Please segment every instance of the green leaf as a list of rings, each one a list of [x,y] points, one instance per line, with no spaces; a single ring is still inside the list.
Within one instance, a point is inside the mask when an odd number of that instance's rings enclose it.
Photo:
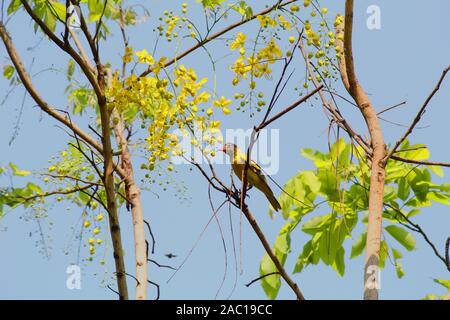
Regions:
[[[70,59],[68,63],[67,72],[67,77],[68,81],[71,81],[72,77],[74,73],[75,67],[75,61],[72,59]]]
[[[402,258],[403,257],[402,253],[398,250],[394,248],[392,248],[392,252],[394,260],[397,260]]]
[[[330,264],[334,263],[345,239],[348,232],[350,232],[349,226],[345,223],[343,218],[335,219],[334,223],[330,224],[329,232],[330,232],[329,248],[328,253],[328,259]]]
[[[367,232],[363,232],[365,233],[360,234],[353,244],[350,257],[352,259],[358,257],[363,251],[366,245]]]
[[[392,253],[394,262],[395,263],[396,273],[397,276],[400,280],[405,274],[402,264],[399,262],[397,261],[403,257],[401,252],[398,250],[394,248],[391,248]]]
[[[333,269],[337,272],[339,276],[343,277],[345,272],[345,262],[344,258],[345,254],[345,251],[343,247],[340,247],[337,253],[336,252],[336,257],[332,266],[333,266]]]
[[[445,287],[446,288],[448,289],[446,290],[450,290],[450,280],[443,280],[437,279],[433,279],[434,281],[435,282]]]
[[[89,11],[88,22],[95,22],[100,20],[104,11],[104,2],[101,0],[88,0],[88,5]]]
[[[253,11],[251,7],[244,1],[240,1],[234,4],[228,4],[228,6],[246,18],[250,18],[253,14]]]
[[[385,202],[389,202],[392,200],[396,199],[398,192],[395,187],[391,186],[385,186],[384,191],[384,193],[383,198]]]
[[[309,264],[311,255],[312,255],[313,251],[312,241],[310,240],[304,245],[302,253],[301,253],[297,259],[294,269],[293,273],[297,273],[301,272],[306,265]]]
[[[328,214],[329,215],[317,216],[304,223],[302,227],[302,231],[308,234],[313,235],[322,230],[323,230],[326,225],[329,224],[329,220],[331,216]]]
[[[262,287],[268,298],[272,300],[275,299],[279,291],[281,284],[280,275],[276,274],[274,275],[267,276],[261,279],[261,283]],[[273,272],[278,272],[273,262],[266,252],[266,254],[263,257],[260,264],[260,276],[263,276]]]
[[[15,176],[26,176],[32,173],[29,171],[23,170],[19,170],[13,163],[9,163],[9,167],[12,169],[14,177]]]
[[[328,199],[326,200],[338,202],[340,201],[340,193],[338,187],[337,179],[336,174],[334,170],[330,170],[330,168],[323,168],[318,171],[317,176],[321,184],[320,192]]]
[[[48,4],[50,8],[49,8],[52,12],[53,15],[57,15],[55,16],[61,21],[65,21],[66,17],[66,5],[56,1],[52,1],[51,4],[49,0],[47,3]]]
[[[38,186],[35,184],[30,182],[27,184],[27,188],[31,191],[36,194],[42,194],[42,189]]]
[[[310,148],[304,148],[306,149],[301,149],[301,155],[306,158],[313,161],[315,166],[318,168],[326,167],[330,167],[332,164],[328,156],[328,159],[325,155],[318,151],[316,151]]]
[[[224,1],[225,0],[195,0],[199,3],[201,2],[203,4],[204,8],[211,9],[215,8],[216,7],[221,5]]]
[[[10,4],[7,9],[7,14],[10,15],[16,11],[18,10],[18,9],[22,4],[20,0],[12,0]]]
[[[319,251],[320,257],[325,264],[329,265],[333,262],[330,258],[330,231],[325,231],[327,232],[323,232],[320,238],[319,245]]]
[[[416,149],[414,150],[407,151],[401,153],[404,158],[415,160],[424,160],[428,159],[430,155],[429,151],[424,144],[416,144],[407,147],[404,149]]]
[[[444,172],[442,168],[443,167],[437,166],[427,166],[430,170],[438,176],[442,178],[443,176],[444,178]]]
[[[15,70],[14,66],[10,65],[5,65],[3,68],[3,76],[7,79],[11,79],[15,71]]]
[[[397,262],[396,265],[396,274],[399,279],[401,279],[405,274],[405,272],[404,272],[402,264]]]
[[[411,209],[407,215],[408,218],[410,218],[420,213],[422,211],[418,209],[412,209],[412,211]]]
[[[48,8],[45,10],[44,17],[44,22],[47,27],[53,32],[55,31],[56,27],[56,18],[50,8]]]
[[[381,241],[380,245],[379,260],[380,258],[379,264],[380,268],[384,268],[386,259],[388,256],[389,249],[387,244],[385,241]]]
[[[450,195],[433,191],[427,194],[427,199],[432,201],[440,203],[446,205],[450,205]]]
[[[431,180],[429,171],[427,169],[421,170],[419,168],[415,168],[408,176],[408,180],[409,184],[413,190],[414,193],[419,201],[424,202],[427,200],[427,194],[429,190],[429,185],[423,182],[430,182],[430,179]]]
[[[408,199],[410,192],[410,187],[405,177],[403,177],[399,179],[398,184],[398,196],[401,200],[406,201],[404,200]]]
[[[309,187],[310,191],[314,193],[318,193],[320,190],[321,183],[320,182],[316,175],[311,171],[305,171],[300,175],[303,182],[305,184]]]
[[[279,234],[276,239],[274,246],[274,249],[280,253],[284,254],[288,254],[290,251],[290,246],[291,240],[289,231],[285,233]]]
[[[416,242],[416,241],[412,234],[411,234],[404,229],[400,227],[394,225],[390,225],[386,227],[385,226],[385,230],[395,239],[403,246],[409,251],[411,251],[415,248]]]
[[[346,147],[345,140],[344,138],[341,138],[332,145],[331,148],[330,153],[331,161],[336,162]]]

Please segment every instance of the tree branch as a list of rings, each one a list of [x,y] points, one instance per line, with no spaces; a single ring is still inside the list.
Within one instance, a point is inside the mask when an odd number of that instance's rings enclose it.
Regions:
[[[78,64],[81,68],[88,79],[98,97],[102,96],[102,94],[98,83],[95,77],[90,68],[72,47],[68,45],[63,41],[57,37],[37,15],[30,6],[26,0],[20,0],[26,11],[30,16],[47,36],[60,48],[64,51],[68,53]]]
[[[165,68],[175,63],[191,53],[215,39],[216,39],[228,32],[249,22],[257,18],[258,16],[265,15],[277,9],[288,5],[299,0],[290,0],[281,4],[279,0],[275,5],[274,5],[253,15],[250,17],[235,23],[208,37],[198,43],[177,56],[173,58],[164,64],[164,68]],[[150,66],[147,70],[142,73],[139,77],[143,77],[153,72],[153,70]]]
[[[403,162],[408,163],[421,165],[436,166],[446,167],[450,167],[450,163],[444,162],[437,162],[421,160],[414,160],[401,157],[394,155],[393,154],[390,158],[394,160]]]
[[[439,80],[437,84],[431,93],[427,98],[422,106],[411,124],[401,138],[396,142],[394,146],[386,157],[385,161],[389,160],[401,145],[413,131],[415,127],[420,121],[426,110],[430,102],[439,90],[447,74],[450,70],[450,66],[447,66],[443,71]]]
[[[99,142],[94,139],[88,134],[76,125],[71,122],[67,117],[60,114],[41,97],[32,83],[30,76],[26,71],[9,35],[4,25],[0,21],[0,35],[3,41],[7,51],[24,86],[38,106],[45,112],[69,128],[96,150],[102,153],[103,151],[102,147]]]
[[[401,216],[411,227],[410,229],[416,232],[421,234],[424,239],[427,243],[432,249],[435,255],[444,263],[446,267],[450,270],[450,266],[447,263],[447,262],[446,258],[441,255],[434,244],[431,241],[428,236],[423,230],[420,225],[414,223],[400,210],[394,207],[387,203],[383,204],[396,212],[396,213],[401,215]]]

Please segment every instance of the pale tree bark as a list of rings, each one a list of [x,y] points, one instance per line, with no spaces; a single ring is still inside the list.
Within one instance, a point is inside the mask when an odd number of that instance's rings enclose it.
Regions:
[[[113,113],[114,121],[114,128],[117,144],[120,148],[121,160],[121,167],[125,174],[124,178],[126,200],[131,207],[133,226],[135,251],[136,271],[136,279],[137,279],[135,296],[136,300],[143,300],[147,299],[147,282],[148,278],[147,249],[144,221],[143,210],[141,201],[140,190],[135,181],[131,154],[128,147],[128,141],[125,136],[124,129],[124,123],[122,118],[118,112],[114,109]]]
[[[358,81],[355,70],[352,46],[353,16],[354,0],[346,0],[344,31],[344,41],[340,43],[343,53],[340,59],[339,67],[343,84],[358,106],[365,120],[370,135],[372,151],[370,183],[369,192],[368,223],[364,272],[364,299],[371,300],[377,300],[379,296],[380,285],[379,278],[379,271],[380,249],[382,228],[383,197],[385,181],[385,167],[386,147],[378,117],[376,112],[363,88]]]

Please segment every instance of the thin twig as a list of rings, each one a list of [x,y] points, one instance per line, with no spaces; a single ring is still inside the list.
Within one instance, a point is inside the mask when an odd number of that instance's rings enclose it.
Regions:
[[[251,286],[252,284],[269,276],[274,275],[280,275],[280,273],[278,272],[273,272],[266,274],[259,277],[244,285],[247,287]]]
[[[259,16],[265,15],[279,8],[281,8],[290,4],[298,0],[290,0],[281,4],[279,0],[275,5],[274,5],[253,15],[250,17],[242,20],[233,24],[210,36],[198,42],[198,43],[164,64],[164,68],[165,68],[175,63],[191,53],[215,39],[219,38],[224,34],[251,21],[255,19]],[[144,77],[153,72],[153,68],[149,68],[138,77]]]
[[[317,88],[304,97],[283,110],[274,116],[264,122],[254,129],[257,131],[257,132],[268,126],[270,124],[295,108],[306,101],[313,96],[322,89],[323,89],[323,85],[322,85]]]
[[[150,253],[154,254],[155,253],[155,249],[156,241],[150,225],[148,221],[144,220],[144,222],[147,226],[149,231],[149,233],[152,239],[152,252]]]
[[[396,143],[386,157],[385,161],[389,160],[396,151],[412,132],[417,124],[419,123],[422,117],[426,111],[426,109],[433,98],[439,90],[447,74],[450,70],[450,65],[443,70],[443,71],[439,80],[437,84],[431,93],[427,98],[414,119],[409,127],[400,139]]]
[[[148,259],[146,260],[152,263],[161,268],[166,268],[174,270],[175,270],[177,269],[171,266],[167,265],[165,265],[161,264],[156,261],[152,259]]]
[[[390,107],[386,108],[381,111],[376,114],[379,115],[380,115],[384,113],[394,109],[401,106],[405,105],[407,102],[408,101],[404,101],[402,102],[401,102],[397,104]]]
[[[409,230],[412,230],[416,232],[421,234],[424,239],[429,245],[432,249],[434,253],[446,266],[450,270],[449,266],[448,266],[446,258],[443,257],[439,252],[436,247],[431,241],[428,237],[428,236],[423,230],[420,225],[414,223],[400,210],[387,203],[383,204],[396,212],[396,213],[400,214],[405,221],[407,221],[408,224],[414,228]],[[397,221],[401,222],[398,218]]]

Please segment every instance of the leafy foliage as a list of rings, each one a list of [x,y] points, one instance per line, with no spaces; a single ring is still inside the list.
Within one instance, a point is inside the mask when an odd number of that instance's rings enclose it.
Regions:
[[[353,259],[361,255],[366,245],[366,230],[355,236],[356,227],[359,221],[367,225],[369,173],[363,150],[345,142],[343,138],[332,145],[328,153],[307,149],[302,150],[302,155],[313,162],[315,169],[301,171],[287,182],[279,199],[282,209],[282,216],[288,221],[281,230],[274,245],[275,252],[283,252],[287,254],[291,251],[290,241],[280,244],[278,237],[287,237],[299,224],[302,232],[310,237],[299,254],[293,272],[298,273],[310,265],[316,265],[320,262],[333,268],[339,276],[343,276],[345,271],[345,252],[344,245],[349,239],[354,239],[349,258]],[[386,234],[391,237],[382,243],[380,250],[380,266],[384,267],[386,259],[391,255],[398,278],[404,277],[403,267],[399,261],[402,257],[401,251],[393,245],[397,243],[408,251],[414,250],[416,245],[415,237],[402,225],[406,222],[404,217],[410,218],[420,213],[420,208],[437,203],[450,205],[450,184],[432,184],[432,171],[440,178],[443,172],[431,167],[419,168],[414,165],[391,160],[386,166],[386,184],[384,192],[384,209],[383,216]],[[430,156],[427,148],[423,145],[411,145],[406,141],[401,147],[400,151],[403,157],[414,160],[425,160]],[[263,288],[269,298],[275,298],[281,285],[271,277],[263,282]],[[261,274],[270,271],[265,257],[261,263]]]

